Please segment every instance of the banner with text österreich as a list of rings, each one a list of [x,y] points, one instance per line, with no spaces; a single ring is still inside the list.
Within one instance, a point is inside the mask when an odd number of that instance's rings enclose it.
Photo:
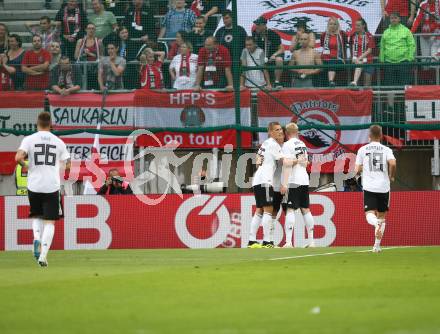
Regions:
[[[44,92],[0,92],[0,128],[11,129],[26,131],[36,131],[36,124],[38,113],[44,111]],[[24,136],[19,136],[7,133],[0,133],[0,174],[9,175],[13,173],[15,168],[15,162],[14,157],[19,146]]]
[[[405,90],[406,120],[408,124],[440,124],[440,86],[408,86]],[[408,140],[427,140],[440,139],[440,130],[432,131],[427,131],[407,130]]]
[[[234,125],[236,118],[233,92],[203,91],[199,92],[189,91],[164,92],[148,90],[136,90],[135,95],[135,127],[144,129],[172,127],[179,128],[197,129],[207,127]],[[155,133],[161,145],[173,142],[178,142],[181,148],[222,148],[226,145],[236,146],[236,137],[237,133],[235,129],[205,132],[184,132],[175,133],[162,131]],[[251,122],[250,101],[250,91],[246,90],[240,93],[240,118],[242,126],[250,126]],[[158,146],[154,137],[144,135],[137,138],[137,145],[142,146]],[[241,142],[243,147],[251,147],[251,132],[241,132]]]
[[[271,121],[277,121],[283,126],[290,122],[294,122],[298,124],[301,130],[301,126],[313,124],[337,126],[371,123],[371,115],[373,94],[371,90],[358,91],[346,90],[302,90],[293,89],[274,92],[270,96],[262,92],[258,93],[258,121],[260,127],[266,127]],[[326,130],[310,129],[301,131],[301,139],[305,142],[313,166],[321,166],[321,172],[328,173],[339,172],[348,168],[342,163],[335,168],[335,161],[344,162],[346,158],[345,153],[356,153],[360,146],[368,143],[368,129],[362,130]],[[267,138],[267,134],[260,134],[260,142]]]
[[[127,93],[109,94],[105,99],[105,103],[103,108],[103,95],[91,93],[80,93],[67,96],[62,96],[49,93],[48,97],[54,130],[67,130],[89,128],[96,128],[100,120],[102,130],[132,130],[134,125],[134,118],[133,93]],[[100,170],[107,172],[112,168],[118,168],[123,175],[123,166],[124,161],[132,159],[131,150],[127,150],[126,141],[128,137],[122,136],[99,135],[99,152],[100,160],[98,164]],[[62,136],[61,139],[65,142],[74,162],[74,166],[80,166],[79,169],[72,169],[70,176],[82,179],[86,176],[91,176],[96,177],[97,173],[90,170],[85,162],[91,159],[94,138],[94,134],[88,133],[81,133],[72,135]]]
[[[380,1],[358,0],[345,1],[337,0],[269,0],[264,1],[258,0],[248,0],[244,1],[237,1],[238,13],[238,24],[245,28],[250,35],[255,26],[252,22],[260,16],[265,17],[268,21],[267,27],[277,32],[280,36],[285,47],[291,44],[292,35],[296,33],[295,25],[301,21],[306,22],[310,31],[319,34],[326,31],[328,19],[330,17],[335,17],[339,19],[340,26],[342,30],[348,33],[354,32],[355,22],[362,17],[367,23],[369,29],[372,33],[376,32],[382,18]]]

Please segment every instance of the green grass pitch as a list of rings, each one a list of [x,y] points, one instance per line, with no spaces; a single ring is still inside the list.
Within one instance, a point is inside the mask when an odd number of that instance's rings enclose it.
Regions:
[[[421,334],[440,334],[440,247],[389,248],[380,254],[358,252],[367,248],[264,249],[158,250],[60,251],[52,251],[49,255],[49,268],[38,268],[30,252],[0,252],[0,333],[51,333],[105,334],[114,333],[153,334],[157,333],[232,334],[299,333],[340,334],[354,333]]]

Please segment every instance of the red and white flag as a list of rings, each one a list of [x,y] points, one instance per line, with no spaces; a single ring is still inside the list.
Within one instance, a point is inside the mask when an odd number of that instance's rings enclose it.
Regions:
[[[440,124],[440,86],[408,86],[405,90],[406,120],[407,124]],[[427,140],[440,139],[440,130],[427,131],[407,130],[408,140]]]
[[[28,131],[36,131],[36,123],[38,114],[44,110],[44,92],[0,92],[0,128]],[[0,133],[0,174],[7,175],[13,174],[16,164],[14,158],[17,150],[24,136],[17,136],[13,134],[5,133]]]
[[[277,121],[283,126],[290,122],[296,122],[301,130],[301,126],[312,124],[336,126],[371,123],[371,114],[373,94],[371,90],[360,91],[344,90],[301,90],[293,89],[269,93],[270,96],[260,91],[258,95],[258,121],[260,127],[267,127],[270,122]],[[322,172],[333,173],[336,159],[346,153],[356,153],[360,146],[368,143],[368,129],[362,130],[326,130],[310,129],[301,131],[301,137],[308,148],[313,163],[320,163]],[[267,134],[260,134],[260,142],[267,138]],[[281,105],[278,101],[282,102],[285,106]]]
[[[199,92],[189,91],[162,92],[147,90],[138,90],[135,94],[135,104],[136,108],[135,123],[135,128],[163,128],[167,127],[184,128],[197,128],[233,125],[235,124],[235,116],[234,93],[230,92],[204,91]],[[228,144],[235,146],[236,142],[236,129],[227,129],[227,130],[198,133],[173,133],[166,131],[160,132],[155,134],[162,144],[166,144],[177,141],[181,148],[221,148]],[[241,114],[241,125],[250,127],[250,91],[246,90],[241,92],[240,110]],[[251,133],[241,132],[242,147],[251,147]],[[155,142],[146,136],[142,136],[137,141],[138,146],[154,146]]]

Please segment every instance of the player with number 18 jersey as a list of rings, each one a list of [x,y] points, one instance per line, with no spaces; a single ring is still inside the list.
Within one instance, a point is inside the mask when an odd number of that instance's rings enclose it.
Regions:
[[[367,222],[375,227],[375,243],[373,247],[373,252],[381,252],[380,246],[381,240],[385,230],[385,217],[386,213],[389,209],[390,195],[390,181],[393,181],[396,168],[396,160],[391,149],[381,144],[382,134],[382,128],[377,125],[372,125],[369,131],[370,143],[360,148],[356,158],[355,170],[356,174],[362,173],[362,184],[364,195],[364,208]]]

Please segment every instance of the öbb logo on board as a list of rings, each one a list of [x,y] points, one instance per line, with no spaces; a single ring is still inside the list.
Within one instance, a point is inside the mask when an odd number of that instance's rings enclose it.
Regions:
[[[56,235],[58,249],[68,249],[153,248],[158,248],[157,238],[169,241],[166,248],[179,248],[183,246],[191,248],[241,247],[247,246],[250,225],[255,205],[254,195],[207,195],[203,194],[187,197],[182,201],[177,195],[168,195],[155,211],[147,210],[155,213],[148,217],[148,221],[128,221],[120,218],[126,216],[126,206],[122,206],[112,199],[99,196],[64,196],[65,219],[56,226],[62,227]],[[23,233],[30,235],[32,228],[32,220],[23,216],[23,208],[29,205],[27,197],[15,196],[6,196],[4,200],[4,250],[29,250],[33,247],[31,237],[24,243]],[[320,214],[315,216],[315,226],[319,226],[320,231],[325,230],[315,239],[317,246],[330,246],[336,239],[336,227],[332,220],[335,213],[335,203],[325,195],[314,194],[310,197],[311,205],[318,205]],[[297,212],[294,239],[295,246],[302,247],[306,243],[304,223],[301,215]],[[274,240],[276,244],[280,244],[284,237],[282,223],[276,222],[275,227]],[[135,197],[128,196],[137,204],[130,208],[138,210],[134,216],[139,217],[145,216],[145,204],[140,201],[135,201]],[[150,229],[140,225],[150,224],[156,227],[158,223],[163,223],[163,229]],[[164,221],[163,212],[171,207],[176,211],[165,215],[169,221]],[[84,215],[84,207],[88,207],[94,216]],[[134,236],[132,232],[136,227],[139,223],[139,232]],[[170,222],[174,225],[171,229],[167,228]],[[180,202],[176,207],[176,201]],[[85,240],[84,235],[88,236]]]
[[[248,241],[249,229],[255,203],[254,196],[240,196],[240,213],[230,212],[233,209],[228,209],[227,200],[227,196],[198,195],[189,198],[182,203],[177,210],[174,223],[176,232],[181,242],[190,248],[213,248],[221,246],[226,247],[232,247],[237,246],[233,240],[234,236],[241,239],[241,247],[245,247]],[[322,247],[329,246],[333,243],[336,238],[336,226],[332,220],[335,212],[335,206],[333,202],[329,197],[322,195],[311,195],[310,200],[312,205],[319,205],[322,209],[322,214],[315,216],[315,226],[319,225],[323,227],[325,232],[321,238],[315,239],[317,245]],[[200,238],[192,234],[188,227],[188,223],[193,223],[199,219],[204,216],[211,216],[211,221],[216,223],[209,238]],[[302,217],[298,211],[296,213],[296,226],[294,234],[294,241],[295,245],[301,247],[306,244],[305,226]],[[275,244],[280,244],[284,237],[284,232],[281,223],[277,221],[274,227],[274,240]],[[198,211],[197,218],[193,215]]]
[[[176,213],[175,220],[175,230],[179,238],[184,244],[190,248],[214,248],[222,244],[226,239],[231,229],[229,212],[223,203],[227,196],[213,196],[212,199],[210,195],[196,195],[188,199],[181,204]],[[190,233],[187,224],[190,213],[200,207],[204,208],[199,212],[199,216],[209,216],[215,213],[218,222],[218,226],[210,238],[203,239],[197,238]]]

